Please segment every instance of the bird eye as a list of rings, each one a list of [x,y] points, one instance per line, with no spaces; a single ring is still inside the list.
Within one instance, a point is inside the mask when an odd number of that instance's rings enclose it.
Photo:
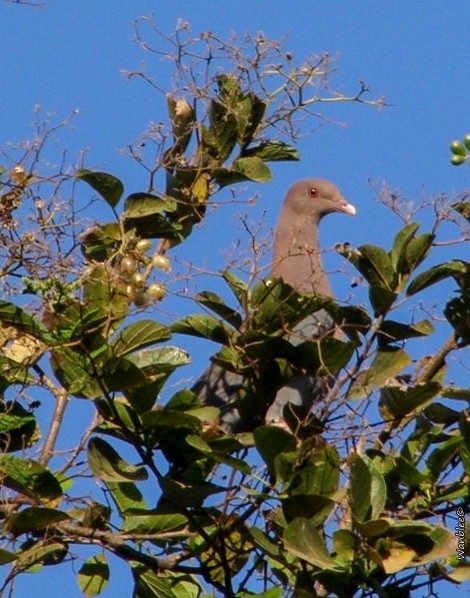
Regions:
[[[309,193],[310,197],[316,197],[318,192],[317,193],[317,189],[315,187],[311,187],[310,189],[309,187]]]

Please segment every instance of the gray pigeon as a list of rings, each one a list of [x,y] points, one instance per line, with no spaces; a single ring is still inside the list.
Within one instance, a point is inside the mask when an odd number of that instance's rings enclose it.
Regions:
[[[298,292],[310,292],[329,297],[333,296],[329,282],[323,269],[318,241],[318,224],[325,215],[336,212],[356,215],[356,208],[345,200],[335,185],[324,179],[311,178],[297,182],[289,190],[282,207],[275,234],[271,275],[281,278]],[[191,389],[202,403],[220,408],[220,426],[229,434],[252,430],[254,425],[242,420],[237,408],[237,401],[244,382],[243,376],[225,369],[213,362]],[[265,415],[265,424],[285,425],[284,410],[288,404],[301,406],[306,412],[328,392],[330,382],[326,376],[314,377],[302,375],[280,389]],[[307,340],[334,333],[333,323],[325,311],[321,309],[298,324],[287,339],[294,345]]]

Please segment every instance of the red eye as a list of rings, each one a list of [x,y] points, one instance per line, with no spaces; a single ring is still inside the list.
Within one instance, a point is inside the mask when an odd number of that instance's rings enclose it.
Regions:
[[[310,197],[316,197],[318,192],[316,188],[312,187],[313,188],[309,188],[309,193]]]

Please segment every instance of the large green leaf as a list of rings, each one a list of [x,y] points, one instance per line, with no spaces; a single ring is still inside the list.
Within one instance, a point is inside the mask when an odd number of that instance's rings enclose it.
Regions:
[[[145,509],[132,508],[126,511],[123,528],[124,533],[147,534],[157,534],[181,529],[188,525],[188,520],[186,516],[181,513],[171,505],[167,503],[163,503],[154,509]]]
[[[83,563],[78,573],[77,577],[78,585],[85,596],[95,596],[101,593],[106,587],[108,583],[110,575],[110,569],[104,554],[96,554]]]
[[[203,140],[209,150],[209,154],[222,163],[229,157],[237,142],[237,120],[232,110],[228,107],[224,101],[215,100],[211,100],[208,111],[210,122],[210,137],[203,134]]]
[[[244,461],[231,456],[221,451],[215,450],[198,435],[190,434],[185,439],[186,443],[217,463],[223,463],[236,470],[246,475],[251,474],[251,466]]]
[[[438,394],[441,387],[439,383],[434,381],[430,381],[423,384],[419,384],[406,389],[395,386],[385,386],[381,388],[381,393],[379,405],[384,418],[399,417],[409,414],[416,410],[420,410],[433,398]]]
[[[86,182],[96,191],[100,194],[111,207],[115,207],[118,203],[124,191],[124,184],[116,177],[104,172],[97,172],[84,169],[76,171],[76,178]]]
[[[255,156],[253,157],[249,157],[237,158],[231,166],[230,170],[242,175],[248,180],[261,183],[268,182],[272,177],[272,173],[261,158]]]
[[[12,455],[4,454],[0,456],[0,475],[2,478],[2,483],[6,486],[37,501],[47,504],[53,502],[62,496],[62,489],[58,480],[49,470],[39,463],[30,459],[21,459]]]
[[[124,217],[130,219],[134,219],[145,218],[151,216],[153,217],[166,212],[174,212],[177,208],[177,202],[173,198],[167,197],[161,197],[148,193],[133,193],[126,198],[124,209]]]
[[[41,321],[27,313],[27,312],[10,302],[0,300],[0,322],[6,325],[11,326],[20,331],[26,334],[28,334],[47,344],[53,344],[55,340],[53,336],[47,328]]]
[[[36,541],[31,541],[23,544],[22,550],[17,552],[17,559],[12,573],[16,572],[23,572],[27,570],[33,572],[35,565],[51,566],[61,563],[67,555],[68,551],[65,544],[60,542],[41,538]]]
[[[67,348],[63,348],[52,353],[50,362],[54,374],[64,387],[69,393],[81,398],[96,399],[103,395],[103,390],[98,380],[89,373],[93,371],[91,360],[80,351]]]
[[[409,285],[407,291],[407,295],[413,295],[434,284],[449,277],[459,278],[459,277],[468,275],[470,271],[470,263],[460,260],[454,260],[433,267],[418,275]]]
[[[427,256],[435,237],[433,234],[425,233],[413,239],[407,244],[405,251],[405,258],[409,271],[412,272],[425,258]]]
[[[13,452],[27,448],[37,434],[37,430],[35,417],[28,411],[20,405],[20,403],[16,401],[12,403],[0,402],[0,450],[4,452]]]
[[[350,504],[353,515],[360,522],[376,519],[381,515],[385,505],[387,496],[387,490],[385,480],[375,465],[367,456],[356,453],[352,453],[348,459],[350,470],[350,483],[349,488]]]
[[[55,509],[44,507],[29,507],[12,515],[6,522],[5,527],[8,531],[16,536],[26,533],[37,533],[58,522],[70,519],[69,515],[61,511]]]
[[[171,339],[171,333],[168,327],[153,320],[140,320],[129,325],[120,331],[112,341],[111,345],[113,349],[114,354],[121,357],[128,354],[151,345]]]
[[[390,291],[394,291],[396,274],[391,261],[389,254],[380,247],[368,244],[358,247],[360,259],[358,263],[360,267],[361,272],[370,284],[385,288]]]
[[[425,336],[432,334],[434,330],[432,323],[428,320],[420,320],[409,325],[394,321],[395,320],[386,320],[382,322],[378,333],[381,343],[386,344],[410,338]]]
[[[406,225],[396,234],[390,254],[391,262],[392,266],[397,272],[403,274],[408,272],[403,268],[405,261],[405,250],[408,244],[414,236],[419,227],[419,223],[411,222]]]
[[[308,495],[331,495],[338,490],[340,469],[340,458],[336,449],[332,446],[326,446],[314,450],[310,453],[309,458],[304,460],[301,466],[292,472],[292,476],[289,483],[288,494],[292,496],[297,494]]]
[[[193,315],[182,318],[171,325],[172,332],[209,339],[222,344],[228,343],[230,339],[230,333],[223,323],[211,316],[207,315]]]
[[[239,328],[242,324],[242,318],[240,314],[225,303],[220,296],[215,293],[207,291],[203,291],[196,296],[196,300],[222,318],[231,325],[236,328]]]
[[[378,352],[374,360],[369,368],[362,371],[357,378],[348,395],[350,399],[361,399],[366,397],[372,392],[374,388],[382,386],[388,379],[393,377],[400,372],[411,363],[411,359],[406,352],[400,349],[386,349]]]
[[[221,275],[227,284],[237,300],[239,304],[243,309],[247,309],[247,304],[249,293],[249,289],[248,285],[244,282],[236,275],[232,272],[227,270]]]
[[[255,428],[253,435],[256,447],[262,458],[266,464],[271,474],[275,475],[275,458],[281,453],[290,452],[295,451],[297,443],[295,437],[290,433],[283,429],[276,426],[263,426]]]
[[[267,141],[256,146],[245,149],[242,153],[242,157],[257,157],[264,161],[297,161],[301,158],[298,150],[292,146],[279,141]]]
[[[131,465],[121,458],[114,448],[101,438],[94,437],[89,440],[87,451],[88,463],[94,475],[103,480],[112,482],[141,481],[147,479],[148,475],[145,467]]]
[[[127,481],[125,482],[111,482],[107,481],[107,486],[115,502],[119,509],[120,513],[123,513],[132,508],[146,510],[147,506],[146,502],[142,494],[137,485],[132,482]]]
[[[287,527],[284,533],[284,545],[286,549],[295,556],[317,567],[321,570],[330,570],[334,571],[337,568],[327,549],[324,541],[320,534],[316,525],[304,518],[296,518]]]

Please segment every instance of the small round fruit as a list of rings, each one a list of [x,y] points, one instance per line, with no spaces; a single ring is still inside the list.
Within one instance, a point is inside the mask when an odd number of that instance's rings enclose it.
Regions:
[[[465,156],[466,152],[464,147],[461,142],[457,140],[453,140],[450,144],[450,149],[452,153],[456,155]]]
[[[141,289],[145,287],[146,281],[146,277],[142,274],[138,272],[136,272],[132,275],[131,280],[132,283],[136,288]]]
[[[470,151],[470,134],[466,134],[464,137],[464,144],[466,148],[466,149]]]
[[[454,165],[459,165],[465,162],[466,160],[465,156],[459,155],[453,155],[451,159],[451,163]]]
[[[135,272],[137,268],[137,263],[132,257],[126,256],[122,258],[119,266],[121,273],[127,276],[131,275]]]
[[[148,305],[149,301],[149,297],[147,293],[147,292],[142,291],[137,293],[135,298],[134,301],[134,305],[137,307],[144,307]]]
[[[159,255],[155,255],[152,259],[152,263],[154,267],[155,268],[164,272],[171,272],[171,263],[168,257],[161,255],[157,254]]]
[[[136,248],[139,252],[143,253],[146,253],[152,247],[152,243],[150,239],[141,239],[137,242],[136,247]]]
[[[167,291],[166,290],[163,286],[156,283],[152,283],[148,288],[147,292],[150,298],[156,301],[160,301],[163,300],[166,295]]]
[[[134,302],[136,298],[137,294],[136,288],[134,287],[135,286],[130,284],[126,286],[126,294],[130,302]]]

